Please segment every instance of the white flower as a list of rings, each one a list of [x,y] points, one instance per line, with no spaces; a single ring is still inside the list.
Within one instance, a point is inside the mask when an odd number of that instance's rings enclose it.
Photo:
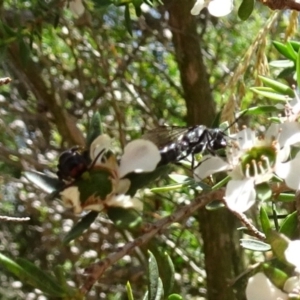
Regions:
[[[300,292],[300,285],[299,278],[298,276],[294,276],[287,279],[284,285],[284,291],[286,291],[291,296],[293,296],[293,294],[297,294],[295,296],[299,296]],[[297,299],[296,297],[294,298]]]
[[[191,11],[192,16],[193,15],[198,15],[203,8],[207,7],[210,14],[216,17],[220,17],[228,15],[233,9],[233,0],[197,0]]]
[[[299,174],[300,164],[300,152],[298,152],[292,160],[279,164],[276,170],[276,174],[283,179],[284,179],[287,186],[292,189],[297,190],[300,188],[300,178]],[[286,151],[291,145],[298,145],[300,141],[300,124],[296,122],[287,122],[281,125],[287,132],[289,128],[289,134],[288,138],[282,140],[281,142],[285,147]],[[287,158],[288,150],[283,157]],[[282,159],[282,161],[286,161],[286,159]]]
[[[293,240],[295,241],[290,241],[286,250],[285,251],[285,257],[288,262],[295,266],[297,272],[299,273],[300,271],[300,240]]]
[[[263,137],[258,138],[253,130],[247,128],[227,138],[227,162],[216,156],[204,156],[200,165],[195,169],[194,174],[196,180],[200,180],[214,173],[222,171],[227,171],[231,179],[227,184],[225,196],[224,198],[229,209],[239,212],[243,212],[249,209],[255,202],[256,196],[255,185],[269,181],[273,176],[274,171],[283,178],[289,178],[290,172],[284,171],[292,167],[286,167],[282,163],[288,156],[290,146],[300,141],[300,125],[294,122],[281,124],[272,124]]]
[[[276,287],[266,276],[263,272],[259,272],[254,275],[254,276],[249,278],[246,289],[246,296],[247,300],[286,300],[288,299],[288,295]]]
[[[138,210],[142,210],[142,202],[125,194],[130,188],[131,181],[124,177],[131,172],[138,173],[154,171],[158,163],[161,159],[160,153],[157,147],[151,142],[147,140],[135,140],[126,145],[123,156],[121,158],[119,165],[111,151],[111,139],[106,135],[101,135],[92,142],[90,149],[90,157],[92,161],[91,168],[87,174],[83,174],[81,181],[74,181],[70,186],[63,190],[60,194],[65,205],[69,207],[72,206],[75,213],[80,213],[83,209],[100,211],[107,207],[111,207],[134,208]],[[96,191],[90,194],[80,202],[80,189],[90,184],[93,185],[93,177],[96,173],[104,177],[104,182],[112,186],[112,190],[102,199]]]
[[[287,101],[284,107],[285,112],[285,116],[280,118],[281,122],[294,122],[298,120],[300,116],[300,99],[298,93],[298,91],[294,91],[295,96],[296,97],[292,98],[287,97]]]
[[[84,4],[83,6],[82,0],[73,0],[69,2],[69,8],[75,16],[79,17],[84,13],[85,9]]]

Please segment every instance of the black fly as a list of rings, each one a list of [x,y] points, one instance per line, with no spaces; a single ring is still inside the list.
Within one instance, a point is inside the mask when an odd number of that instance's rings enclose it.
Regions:
[[[226,148],[226,135],[222,129],[210,129],[203,125],[199,125],[187,128],[171,126],[162,126],[154,129],[146,133],[143,138],[151,141],[158,146],[162,157],[159,164],[164,165],[170,163],[176,163],[190,155],[192,155],[199,153],[208,152],[214,155],[219,150]]]
[[[79,146],[75,146],[70,149],[65,151],[60,155],[58,163],[58,170],[57,174],[60,180],[68,181],[79,178],[88,168],[90,163],[90,161],[88,157],[88,152],[80,147]]]

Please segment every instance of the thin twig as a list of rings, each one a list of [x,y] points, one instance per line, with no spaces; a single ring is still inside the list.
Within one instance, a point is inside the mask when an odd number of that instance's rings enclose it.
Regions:
[[[109,267],[126,255],[127,255],[135,248],[145,244],[157,234],[175,222],[177,222],[191,215],[197,210],[204,207],[213,200],[225,201],[223,199],[225,191],[225,187],[216,191],[212,191],[206,194],[202,194],[195,199],[190,205],[181,208],[173,214],[147,226],[146,233],[132,241],[128,242],[125,246],[116,252],[109,255],[103,260],[91,265],[84,270],[87,277],[81,289],[81,293],[85,294],[90,290],[95,283]],[[232,212],[247,228],[256,237],[260,240],[265,240],[265,235],[258,230],[250,221],[245,214],[232,211]],[[274,194],[289,190],[285,184],[276,183],[270,186]]]
[[[123,248],[116,252],[109,255],[103,260],[97,263],[91,265],[85,269],[85,272],[88,276],[81,288],[82,293],[86,294],[90,290],[94,284],[109,267],[117,261],[123,257],[131,252],[134,248],[142,245],[146,243],[151,239],[158,233],[175,222],[177,222],[184,218],[190,215],[200,208],[203,207],[213,200],[219,199],[221,200],[224,196],[224,189],[219,189],[221,190],[214,191],[207,194],[198,196],[190,205],[180,208],[177,212],[154,223],[150,225],[145,234],[139,237],[133,241],[126,244]]]
[[[231,210],[231,211],[246,227],[257,239],[261,240],[265,240],[266,238],[265,234],[259,231],[250,221],[244,213],[242,213]]]
[[[0,221],[6,221],[19,222],[23,222],[28,221],[31,219],[28,217],[14,217],[4,216],[0,216]]]

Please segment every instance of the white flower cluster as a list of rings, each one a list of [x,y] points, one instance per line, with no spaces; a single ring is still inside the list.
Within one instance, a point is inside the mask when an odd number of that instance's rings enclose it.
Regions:
[[[114,155],[110,155],[108,159],[104,156],[112,149],[110,136],[105,135],[101,135],[94,140],[90,148],[90,157],[93,162],[91,172],[94,170],[102,170],[108,174],[108,179],[112,186],[112,191],[102,199],[98,196],[91,194],[89,198],[82,201],[79,188],[76,181],[60,193],[63,203],[68,207],[72,207],[75,213],[81,213],[83,209],[101,211],[106,207],[111,207],[134,208],[138,210],[141,210],[143,206],[140,200],[133,198],[126,194],[129,189],[131,184],[130,180],[123,177],[132,172],[137,173],[150,172],[154,170],[161,158],[160,153],[156,145],[149,141],[140,139],[130,142],[124,149],[124,153],[119,163],[118,164]],[[85,185],[89,185],[88,181]]]
[[[195,179],[199,181],[206,177],[218,172],[226,171],[231,178],[226,187],[225,201],[229,209],[239,212],[245,212],[255,203],[256,195],[255,185],[269,181],[275,174],[284,180],[289,188],[296,190],[300,188],[300,177],[298,174],[300,167],[300,152],[291,160],[287,161],[290,151],[290,146],[300,143],[300,124],[296,122],[286,122],[281,124],[272,124],[263,136],[257,137],[255,132],[252,129],[246,128],[236,134],[228,136],[227,143],[227,161],[217,156],[208,155],[203,157],[201,162],[194,172]]]

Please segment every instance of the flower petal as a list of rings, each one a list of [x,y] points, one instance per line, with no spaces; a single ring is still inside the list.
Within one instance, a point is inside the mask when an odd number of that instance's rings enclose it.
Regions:
[[[254,276],[249,278],[246,289],[246,296],[247,300],[274,300],[278,299],[283,300],[287,300],[289,296],[285,293],[284,293],[274,285],[272,283],[266,276],[264,273],[260,272],[254,275]]]
[[[141,211],[143,208],[143,203],[139,200],[135,198],[133,198],[128,195],[123,194],[119,194],[113,196],[109,199],[105,201],[105,205],[113,207],[132,208],[137,209],[135,210]]]
[[[295,276],[288,278],[285,283],[283,288],[287,293],[291,293],[295,290],[300,290],[300,284],[298,276]]]
[[[84,13],[85,9],[84,4],[83,6],[82,0],[72,0],[71,2],[70,0],[69,7],[70,9],[74,15],[79,17],[80,16]]]
[[[203,157],[198,167],[195,168],[194,173],[194,177],[196,181],[200,181],[205,178],[215,173],[228,170],[230,168],[229,164],[219,157],[215,156],[207,155],[208,156],[203,156]]]
[[[192,15],[198,15],[201,11],[203,8],[207,6],[207,1],[203,0],[197,0],[192,9],[191,12]]]
[[[232,180],[228,182],[226,189],[225,197],[224,198],[229,209],[235,211],[240,212],[244,212],[250,208],[255,202],[256,192],[254,188],[254,179],[251,178],[247,179],[249,178],[242,180]]]
[[[109,136],[105,134],[101,135],[99,135],[92,143],[90,149],[90,157],[93,162],[97,157],[96,165],[97,164],[101,164],[101,160],[102,156],[107,150],[111,149],[111,140]]]
[[[300,272],[300,254],[299,256],[300,250],[300,240],[296,240],[294,241],[290,241],[286,250],[285,251],[285,257],[288,262],[295,266],[297,271]]]
[[[122,157],[120,162],[119,173],[120,178],[124,177],[127,174],[133,172],[137,173],[146,172],[150,172],[154,170],[161,159],[160,153],[156,145],[150,141],[146,140],[138,139],[140,140],[135,140],[131,142],[125,146],[124,153]]]
[[[294,145],[300,142],[300,123],[296,122],[287,122],[280,125],[280,130],[281,130],[279,138],[279,144],[281,147],[285,146],[289,146]]]
[[[80,193],[78,187],[72,186],[65,189],[61,192],[60,191],[60,195],[64,205],[69,208],[73,208],[74,213],[78,214],[82,212],[82,207],[80,201]]]
[[[233,9],[233,0],[212,0],[208,5],[208,10],[210,14],[216,17],[220,17],[228,15]]]
[[[299,174],[300,166],[300,152],[298,152],[294,159],[288,162],[284,163],[277,163],[276,165],[276,169],[275,171],[278,176],[285,180],[287,186],[292,189],[297,190],[300,188],[300,178]]]

